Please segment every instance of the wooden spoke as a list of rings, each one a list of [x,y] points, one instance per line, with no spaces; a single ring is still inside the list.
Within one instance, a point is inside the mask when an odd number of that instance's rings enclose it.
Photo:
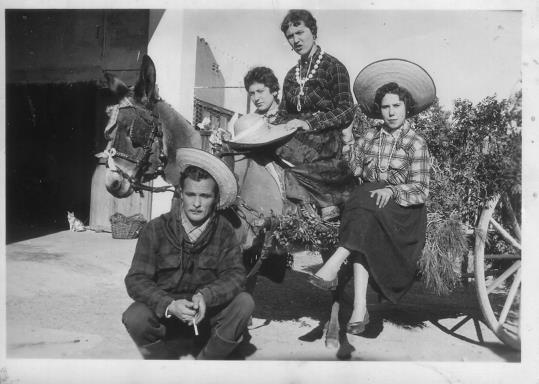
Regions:
[[[488,286],[487,289],[487,293],[489,294],[508,278],[508,277],[516,271],[520,271],[520,269],[521,261],[519,260],[514,263]]]
[[[503,237],[512,245],[521,251],[521,247],[517,240],[514,239],[497,221],[492,218],[491,217],[490,222]]]
[[[501,327],[505,322],[510,309],[514,301],[518,289],[520,285],[521,279],[521,269],[519,268],[512,284],[505,303],[499,318],[498,323]]]

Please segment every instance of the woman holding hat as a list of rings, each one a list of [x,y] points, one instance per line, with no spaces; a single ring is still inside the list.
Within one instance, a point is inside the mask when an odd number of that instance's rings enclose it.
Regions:
[[[228,141],[232,148],[245,150],[251,148],[257,148],[249,155],[265,163],[271,162],[274,157],[272,143],[280,142],[294,133],[284,129],[284,125],[278,126],[273,125],[277,118],[279,101],[278,95],[279,89],[279,83],[274,73],[270,68],[264,67],[255,67],[250,69],[244,77],[244,85],[252,102],[256,108],[254,112],[245,115],[239,118],[234,124],[234,138]]]
[[[382,119],[384,124],[367,130],[355,143],[350,156],[351,167],[360,184],[346,203],[340,227],[340,246],[319,271],[310,277],[310,282],[319,288],[330,289],[336,286],[339,268],[346,258],[353,263],[354,277],[354,308],[346,331],[353,334],[362,333],[369,319],[366,303],[367,286],[370,279],[374,288],[393,303],[399,300],[411,286],[416,274],[416,265],[424,246],[426,229],[426,213],[425,204],[429,191],[430,158],[425,140],[412,129],[406,118],[413,116],[429,107],[435,98],[435,85],[428,73],[416,64],[404,60],[392,59],[372,63],[360,72],[354,83],[354,92],[361,108],[368,117]]]
[[[245,115],[237,119],[234,124],[234,137],[226,142],[231,148],[243,151],[251,149],[250,155],[236,162],[240,174],[254,166],[265,167],[270,174],[275,180],[279,188],[280,194],[279,199],[284,199],[284,170],[275,162],[276,158],[274,151],[275,147],[291,136],[295,132],[285,130],[283,125],[273,125],[277,117],[279,101],[278,95],[279,89],[279,82],[271,68],[258,66],[250,69],[244,77],[244,85],[252,102],[256,108],[254,112]],[[254,165],[251,160],[255,161]]]
[[[288,197],[304,203],[313,203],[319,208],[326,219],[334,218],[339,214],[337,206],[345,201],[355,184],[348,166],[342,155],[341,131],[353,122],[354,108],[348,72],[341,62],[323,50],[316,42],[317,34],[316,20],[308,10],[290,10],[282,22],[281,29],[291,47],[300,57],[297,64],[289,70],[284,80],[282,100],[279,106],[280,122],[286,122],[286,130],[298,130],[293,138],[277,149],[277,155],[294,166],[286,169],[286,188]]]
[[[282,128],[276,128],[270,129],[268,125],[274,123],[277,115],[279,102],[278,94],[280,89],[278,80],[274,73],[270,68],[259,66],[250,69],[244,77],[244,85],[251,101],[256,107],[255,111],[245,115],[235,120],[233,125],[234,135],[227,131],[213,132],[217,136],[212,143],[220,145],[223,142],[230,144],[232,148],[243,150],[250,148],[257,148],[250,155],[265,158],[272,156],[270,149],[260,156],[261,149],[263,150],[267,141],[271,141],[278,140],[282,137],[290,136],[293,132],[286,131]]]
[[[267,156],[274,157],[272,152],[277,145],[294,133],[292,130],[286,130],[284,124],[277,124],[279,99],[278,97],[279,87],[279,83],[274,73],[270,68],[264,67],[255,67],[250,69],[244,77],[244,85],[252,102],[255,106],[256,110],[237,119],[234,123],[234,137],[226,142],[230,144],[232,148],[241,150],[252,149],[257,149],[250,154],[257,156],[263,151],[266,158]]]

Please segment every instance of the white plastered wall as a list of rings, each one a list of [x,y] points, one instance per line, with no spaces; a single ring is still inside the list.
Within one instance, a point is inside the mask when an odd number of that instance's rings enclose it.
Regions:
[[[188,120],[192,122],[193,114],[193,105],[196,51],[196,36],[191,28],[186,27],[184,11],[176,9],[174,10],[166,10],[159,19],[160,11],[150,10],[150,23],[158,23],[148,45],[148,53],[156,65],[157,84],[160,96]],[[172,191],[162,193],[153,193],[152,200],[151,218],[156,217],[169,210],[172,197]],[[161,177],[154,181],[154,186],[161,186],[167,184]]]

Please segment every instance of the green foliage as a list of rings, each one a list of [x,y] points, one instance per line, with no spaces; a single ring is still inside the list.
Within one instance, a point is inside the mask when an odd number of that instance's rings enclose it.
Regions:
[[[276,238],[282,246],[288,249],[293,245],[297,246],[300,245],[309,250],[316,250],[321,251],[330,250],[332,251],[338,247],[338,233],[340,222],[336,221],[329,222],[324,220],[312,209],[300,208],[297,213],[279,216],[279,226],[274,232]]]
[[[475,106],[468,100],[458,98],[454,104],[454,109],[450,119],[448,113],[442,110],[437,103],[427,111],[414,118],[414,127],[427,141],[433,160],[433,170],[429,208],[429,212],[438,212],[447,217],[455,216],[469,225],[474,225],[478,211],[484,200],[502,191],[518,191],[521,184],[521,138],[519,126],[521,119],[521,113],[513,107],[520,101],[518,94],[515,99],[498,101],[495,97],[487,97]]]

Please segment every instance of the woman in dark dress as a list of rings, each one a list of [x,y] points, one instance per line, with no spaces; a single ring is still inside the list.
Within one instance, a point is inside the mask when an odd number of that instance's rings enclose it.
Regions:
[[[425,204],[429,190],[430,158],[425,140],[414,131],[406,119],[428,108],[435,98],[435,85],[428,73],[416,64],[404,60],[392,59],[373,63],[362,70],[354,83],[354,92],[362,110],[369,118],[383,118],[383,124],[365,131],[356,141],[350,157],[350,165],[360,184],[346,203],[340,227],[340,246],[319,271],[310,277],[310,282],[319,288],[332,289],[336,286],[338,270],[347,257],[353,263],[354,277],[354,309],[347,327],[348,332],[354,334],[362,333],[369,319],[366,303],[367,286],[370,278],[375,289],[392,302],[398,301],[410,287],[416,275],[417,263],[425,243],[426,223],[426,213]]]
[[[341,132],[351,124],[354,114],[354,108],[348,72],[341,62],[323,50],[317,43],[317,24],[311,13],[305,10],[290,10],[281,24],[281,29],[293,50],[300,56],[297,64],[289,70],[284,80],[282,100],[279,106],[279,117],[277,123],[286,121],[286,130],[298,129],[293,138],[277,149],[276,154],[289,165],[286,169],[286,185],[287,197],[302,203],[313,204],[320,209],[323,218],[328,219],[336,218],[339,214],[338,206],[345,202],[356,183],[342,154]]]

